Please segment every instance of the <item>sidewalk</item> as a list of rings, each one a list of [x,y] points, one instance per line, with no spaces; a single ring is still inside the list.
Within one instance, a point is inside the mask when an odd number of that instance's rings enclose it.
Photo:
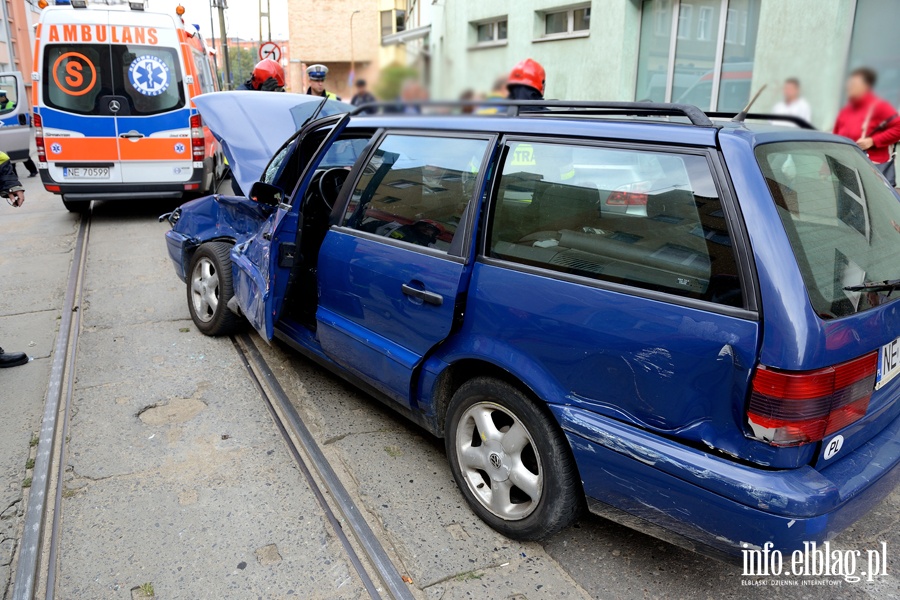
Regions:
[[[55,340],[78,219],[65,211],[59,198],[44,191],[39,179],[25,177],[27,171],[20,165],[18,169],[26,190],[26,202],[21,208],[14,208],[0,200],[0,337],[0,345],[10,351],[27,351],[34,360],[27,365],[0,371],[0,487],[0,599],[10,596],[11,563],[16,549],[23,510],[22,497],[31,437],[39,428],[49,376],[50,356]]]

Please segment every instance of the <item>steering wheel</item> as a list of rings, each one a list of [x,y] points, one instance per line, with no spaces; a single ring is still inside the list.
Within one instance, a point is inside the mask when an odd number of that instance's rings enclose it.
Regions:
[[[320,175],[318,179],[318,186],[320,197],[327,207],[329,211],[333,209],[333,203],[336,199],[349,174],[349,170],[342,167],[335,167],[327,170]]]

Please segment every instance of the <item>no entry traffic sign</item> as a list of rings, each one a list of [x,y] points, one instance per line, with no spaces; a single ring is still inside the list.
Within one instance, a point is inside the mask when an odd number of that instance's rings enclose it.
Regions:
[[[282,49],[277,43],[269,41],[262,44],[259,49],[259,58],[262,59],[270,58],[280,63],[282,56]]]

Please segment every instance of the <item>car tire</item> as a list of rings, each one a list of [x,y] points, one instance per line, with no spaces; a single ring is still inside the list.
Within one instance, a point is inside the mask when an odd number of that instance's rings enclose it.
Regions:
[[[503,381],[490,377],[479,377],[464,383],[452,397],[447,413],[445,445],[454,479],[472,510],[492,528],[512,539],[527,541],[544,539],[571,524],[580,513],[584,498],[579,475],[568,442],[552,415],[519,389]]]
[[[187,301],[191,317],[194,323],[201,332],[209,336],[224,336],[235,332],[240,324],[240,318],[227,307],[227,303],[234,296],[230,253],[232,246],[225,242],[208,242],[200,246],[195,252],[191,260],[186,283]]]
[[[70,212],[74,213],[83,214],[88,212],[91,204],[91,200],[67,200],[63,198],[63,203],[66,209]]]

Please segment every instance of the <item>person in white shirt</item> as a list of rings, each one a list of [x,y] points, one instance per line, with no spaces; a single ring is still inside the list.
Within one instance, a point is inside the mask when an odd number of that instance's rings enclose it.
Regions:
[[[773,114],[799,117],[807,122],[811,122],[811,111],[809,103],[800,95],[800,83],[798,79],[793,77],[787,79],[783,85],[783,100],[775,104],[772,110]]]

